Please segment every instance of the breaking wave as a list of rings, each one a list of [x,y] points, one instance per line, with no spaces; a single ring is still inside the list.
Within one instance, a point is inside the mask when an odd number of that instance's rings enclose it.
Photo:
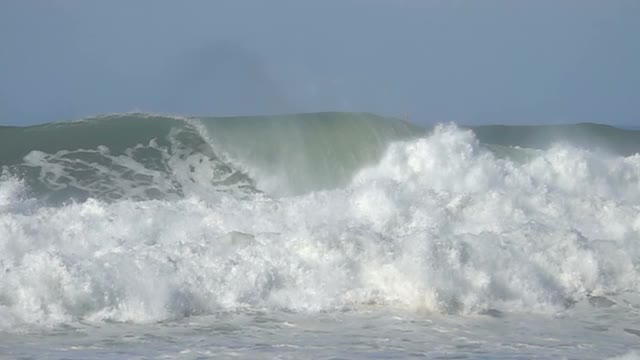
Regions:
[[[1,128],[2,145],[15,144],[2,155],[3,173],[0,183],[0,324],[45,326],[83,321],[153,322],[221,311],[274,310],[310,312],[386,307],[445,313],[524,312],[558,312],[584,300],[596,305],[639,297],[640,282],[640,156],[597,147],[578,146],[569,139],[532,149],[504,143],[487,143],[477,135],[483,128],[468,130],[449,123],[427,131],[402,122],[363,114],[313,114],[272,118],[181,119],[146,115],[126,115],[26,128]]]

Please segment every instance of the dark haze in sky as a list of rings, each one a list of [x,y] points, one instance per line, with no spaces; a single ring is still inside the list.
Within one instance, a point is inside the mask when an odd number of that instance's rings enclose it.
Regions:
[[[640,1],[513,1],[345,0],[311,1],[203,1],[161,1],[8,0],[0,2],[0,124],[27,124],[73,119],[104,113],[138,111],[191,115],[232,115],[327,111],[364,111],[409,118],[416,123],[455,121],[462,123],[550,123],[590,121],[634,126],[640,123]]]

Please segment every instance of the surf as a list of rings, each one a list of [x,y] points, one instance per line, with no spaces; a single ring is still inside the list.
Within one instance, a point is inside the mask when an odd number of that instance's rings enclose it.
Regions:
[[[325,113],[277,117],[219,118],[183,118],[136,114],[117,115],[35,127],[1,129],[3,135],[21,145],[3,153],[3,174],[0,180],[0,316],[3,326],[53,326],[87,321],[147,323],[222,312],[267,311],[310,313],[341,311],[356,312],[376,308],[448,314],[561,313],[579,305],[640,304],[640,154],[617,154],[613,148],[579,146],[567,138],[548,145],[499,143],[479,127],[471,129],[447,123],[426,130],[401,121],[364,114]]]

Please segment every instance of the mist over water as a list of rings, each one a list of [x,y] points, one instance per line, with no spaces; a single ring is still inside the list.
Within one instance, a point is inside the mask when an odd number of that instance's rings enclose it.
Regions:
[[[487,129],[466,129],[446,123],[427,131],[399,121],[363,114],[326,113],[283,117],[186,119],[141,115],[112,116],[26,128],[0,129],[18,145],[3,154],[3,172],[0,185],[0,324],[3,330],[53,328],[64,325],[125,323],[143,325],[225,313],[319,314],[389,312],[452,317],[496,316],[586,316],[602,309],[615,309],[614,316],[638,318],[640,299],[640,155],[579,146],[570,138],[534,149],[508,144],[485,143],[477,134],[490,139]],[[636,328],[629,324],[626,337]]]

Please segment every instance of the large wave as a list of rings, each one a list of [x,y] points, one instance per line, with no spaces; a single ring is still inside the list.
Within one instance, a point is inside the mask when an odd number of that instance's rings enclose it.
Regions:
[[[0,127],[1,164],[5,173],[14,174],[25,180],[34,195],[53,203],[91,198],[107,200],[130,199],[175,199],[196,193],[201,195],[219,191],[266,192],[274,196],[299,194],[311,191],[345,186],[361,167],[375,163],[379,159],[390,142],[421,134],[423,130],[407,123],[366,114],[322,113],[272,117],[203,118],[195,119],[137,114],[103,116],[75,122],[56,123],[22,128]]]
[[[52,325],[77,321],[158,321],[214,312],[265,309],[308,312],[387,307],[450,313],[475,313],[491,311],[556,312],[587,299],[599,304],[616,301],[618,297],[637,297],[640,286],[640,155],[628,156],[561,143],[534,150],[483,144],[471,130],[441,124],[428,133],[407,124],[360,115],[323,124],[326,115],[309,115],[301,125],[292,117],[258,123],[258,118],[238,122],[228,119],[203,121],[145,117],[146,125],[123,132],[126,117],[107,118],[106,123],[121,121],[111,139],[104,118],[46,127],[99,129],[74,136],[74,150],[52,143],[46,148],[27,143],[6,162],[0,186],[0,323],[9,326],[24,324]],[[85,198],[51,204],[41,198],[66,188],[84,192]],[[308,178],[330,172],[320,181]],[[157,195],[146,194],[151,187]]]

